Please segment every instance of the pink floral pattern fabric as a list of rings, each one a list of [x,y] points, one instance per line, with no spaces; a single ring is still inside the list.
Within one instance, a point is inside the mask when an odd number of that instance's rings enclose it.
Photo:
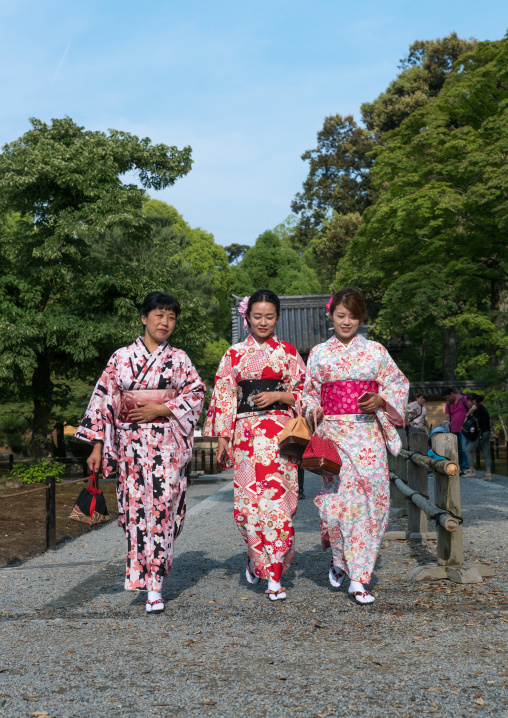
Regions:
[[[231,456],[235,470],[234,479],[234,519],[245,542],[257,576],[277,581],[288,568],[294,555],[294,534],[293,521],[298,501],[297,465],[279,455],[278,438],[293,412],[289,409],[237,414],[238,381],[250,379],[278,379],[284,382],[284,390],[292,393],[296,406],[300,405],[305,366],[295,347],[272,336],[260,349],[250,334],[244,342],[234,345],[224,355],[216,376],[215,387],[203,433],[208,436],[232,437]]]
[[[378,386],[377,382],[371,381],[356,381],[329,382],[322,385],[321,392],[321,403],[324,413],[328,415],[341,414],[354,414],[363,413],[358,406],[358,400],[365,392],[378,393]]]
[[[314,348],[309,357],[302,401],[308,414],[321,406],[323,385],[329,382],[364,381],[377,383],[379,395],[386,401],[386,410],[378,409],[375,415],[359,414],[328,415],[318,429],[319,435],[329,437],[335,442],[342,460],[340,476],[324,475],[322,488],[315,500],[320,516],[323,550],[331,546],[335,567],[346,572],[351,579],[363,583],[369,583],[387,524],[390,502],[386,444],[396,456],[401,447],[400,439],[392,423],[402,424],[409,388],[409,383],[383,346],[357,335],[346,348],[335,336]]]
[[[103,441],[103,472],[106,477],[117,463],[118,524],[125,529],[127,544],[125,590],[145,590],[160,591],[165,577],[170,573],[173,559],[174,540],[182,530],[185,515],[186,477],[186,466],[192,456],[193,432],[203,406],[205,386],[185,352],[170,346],[165,342],[150,353],[140,337],[131,345],[120,349],[113,354],[97,384],[76,437],[88,442]],[[119,418],[120,392],[144,389],[172,389],[175,396],[164,403],[170,408],[174,419],[165,417],[149,423],[138,424],[121,422]]]

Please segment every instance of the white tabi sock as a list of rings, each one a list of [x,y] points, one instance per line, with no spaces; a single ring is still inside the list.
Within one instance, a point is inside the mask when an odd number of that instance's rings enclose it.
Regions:
[[[162,598],[162,593],[157,591],[148,591],[147,597],[146,612],[159,612],[164,610],[164,603],[159,603],[154,606],[150,605],[152,603]]]
[[[278,591],[281,587],[281,583],[280,582],[276,582],[269,580],[268,581],[268,590]]]
[[[348,590],[349,594],[358,592],[362,594],[366,593],[368,595],[362,596],[355,596],[355,600],[359,603],[363,603],[364,604],[373,602],[375,599],[365,588],[362,583],[351,580],[350,585]]]

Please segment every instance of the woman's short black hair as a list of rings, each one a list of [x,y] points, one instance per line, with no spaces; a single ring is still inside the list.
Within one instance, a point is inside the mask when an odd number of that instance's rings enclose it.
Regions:
[[[255,292],[249,297],[247,310],[246,315],[247,322],[252,309],[252,306],[256,303],[261,302],[265,302],[272,303],[275,307],[277,315],[278,317],[280,314],[280,300],[278,296],[272,291],[267,289],[260,289]]]
[[[143,299],[143,304],[140,310],[140,316],[147,316],[152,311],[158,309],[163,309],[174,312],[177,318],[181,311],[179,302],[172,296],[160,291],[152,291]]]

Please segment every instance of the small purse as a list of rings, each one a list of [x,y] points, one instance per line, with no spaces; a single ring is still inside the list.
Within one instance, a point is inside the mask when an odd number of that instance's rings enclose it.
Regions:
[[[95,469],[93,469],[89,479],[88,487],[82,489],[78,497],[70,515],[70,519],[91,525],[107,522],[110,518],[103,493],[98,488],[95,473]]]
[[[319,475],[326,474],[339,475],[342,464],[340,456],[334,442],[330,439],[321,437],[314,433],[311,438],[309,443],[303,454],[302,460],[300,466],[304,469],[308,470]]]
[[[300,461],[304,452],[310,441],[312,436],[312,432],[308,422],[305,418],[299,416],[293,419],[288,422],[279,436],[278,442],[280,454],[294,461]]]

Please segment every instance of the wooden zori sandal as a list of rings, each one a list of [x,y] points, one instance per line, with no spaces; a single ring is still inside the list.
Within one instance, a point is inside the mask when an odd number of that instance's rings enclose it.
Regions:
[[[151,602],[147,600],[146,605],[146,612],[151,613],[162,613],[165,609],[165,607],[164,600],[161,598]],[[158,604],[162,604],[162,608],[158,608],[154,609],[153,607]]]
[[[284,600],[286,599],[286,592],[285,594],[286,589],[282,587],[280,589],[274,590],[269,589],[264,592],[269,595],[268,596],[268,597],[271,601]]]
[[[375,600],[373,596],[367,591],[362,592],[360,591],[356,591],[354,592],[349,592],[349,596],[353,601],[359,605],[368,605]],[[367,600],[370,598],[371,600]]]
[[[250,560],[248,556],[247,558],[246,569],[246,580],[247,580],[249,584],[254,585],[258,584],[260,582],[260,578],[253,573],[250,566]]]

